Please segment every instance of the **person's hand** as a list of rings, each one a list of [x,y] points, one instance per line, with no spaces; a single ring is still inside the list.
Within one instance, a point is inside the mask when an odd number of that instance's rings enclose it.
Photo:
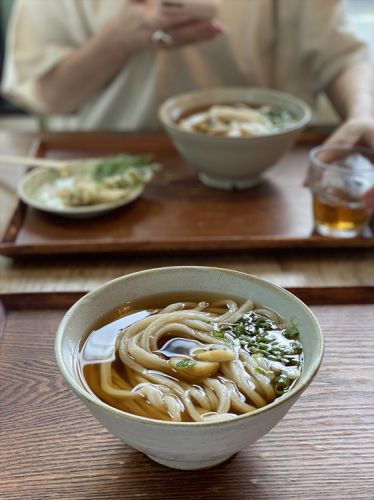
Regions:
[[[368,147],[374,149],[374,118],[352,118],[343,123],[326,141],[325,145],[335,146],[340,145],[356,146],[358,145]],[[368,210],[374,212],[374,187],[371,187],[363,196],[363,201]],[[330,162],[334,160],[334,152],[325,151],[323,158],[323,161]]]
[[[160,48],[171,49],[194,43],[205,41],[215,37],[224,31],[223,26],[216,20],[206,20],[192,19],[189,15],[172,12],[168,14],[162,13],[157,10],[152,3],[148,3],[141,0],[128,0],[122,7],[117,15],[111,21],[114,35],[118,41],[119,45],[123,44],[128,49],[129,45],[133,46],[131,51],[136,51],[153,46]],[[124,30],[124,26],[129,27]]]
[[[372,187],[364,194],[362,198],[364,203],[366,207],[369,211],[374,213],[374,187]]]
[[[219,21],[210,17],[200,18],[195,17],[191,14],[184,14],[184,19],[182,14],[176,9],[171,6],[166,8],[155,9],[153,17],[154,25],[156,29],[155,34],[160,33],[161,37],[159,41],[153,34],[152,39],[159,47],[171,49],[194,43],[206,41],[224,32],[224,27]]]
[[[209,40],[224,32],[224,28],[218,21],[212,20],[190,20],[185,22],[177,24],[161,30],[155,30],[154,34],[160,32],[166,37],[164,41],[162,39],[156,43],[158,47],[166,49],[172,49],[187,45],[194,43],[197,43]],[[164,25],[166,24],[162,23],[160,24]]]
[[[338,145],[348,145],[352,146],[359,145],[369,147],[374,149],[374,118],[350,118],[341,125],[338,128],[327,140],[324,144],[333,146]]]

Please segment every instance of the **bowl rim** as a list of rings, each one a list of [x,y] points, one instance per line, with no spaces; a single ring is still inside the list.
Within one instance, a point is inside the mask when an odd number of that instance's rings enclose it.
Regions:
[[[359,146],[343,144],[321,144],[323,145],[316,146],[309,151],[309,161],[314,164],[321,168],[328,169],[337,172],[350,172],[350,170],[347,166],[336,164],[333,160],[331,163],[322,161],[317,157],[321,153],[331,151],[351,153],[351,154],[360,153],[364,155],[370,156],[374,158],[374,149],[364,146]],[[366,174],[374,174],[374,164],[372,164],[366,168],[360,169],[359,173]]]
[[[306,304],[297,297],[287,290],[270,282],[247,273],[226,268],[206,266],[167,266],[148,269],[127,274],[111,280],[94,290],[86,294],[71,306],[62,319],[57,330],[55,340],[55,356],[58,367],[66,383],[80,398],[115,416],[147,425],[151,424],[160,427],[167,427],[171,426],[184,428],[191,427],[207,427],[227,425],[260,415],[293,400],[298,398],[315,377],[322,362],[324,351],[324,346],[322,330],[315,316]],[[231,419],[209,422],[183,422],[163,421],[136,415],[115,408],[101,400],[95,395],[90,393],[77,383],[65,366],[62,354],[62,344],[65,328],[70,318],[83,302],[100,294],[115,283],[126,279],[131,276],[139,276],[156,273],[161,271],[170,272],[176,269],[180,270],[228,272],[234,276],[243,277],[269,288],[274,289],[286,296],[303,308],[307,315],[315,325],[318,338],[317,349],[317,356],[311,360],[310,374],[303,382],[289,392],[270,403],[249,413],[238,415]]]
[[[203,138],[207,140],[225,142],[234,142],[256,140],[265,140],[271,137],[278,136],[299,130],[305,127],[310,121],[312,117],[312,113],[311,109],[307,103],[301,99],[288,93],[281,91],[265,87],[247,87],[230,86],[226,87],[213,87],[187,92],[170,97],[163,102],[159,107],[158,112],[158,117],[164,127],[183,136]],[[265,98],[270,95],[281,98],[298,106],[303,111],[303,116],[292,125],[281,130],[264,135],[249,137],[219,137],[201,133],[184,130],[177,126],[167,113],[166,109],[172,105],[177,100],[206,94],[208,98],[210,92],[248,91],[258,95],[263,94]]]

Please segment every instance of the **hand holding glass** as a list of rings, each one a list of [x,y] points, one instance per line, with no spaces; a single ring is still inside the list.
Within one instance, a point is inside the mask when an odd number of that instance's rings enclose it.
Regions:
[[[364,204],[363,195],[374,186],[374,151],[366,148],[342,146],[320,146],[311,151],[309,168],[308,183],[313,195],[313,207],[315,227],[316,232],[325,236],[346,238],[359,236],[363,234],[369,223],[372,213]]]

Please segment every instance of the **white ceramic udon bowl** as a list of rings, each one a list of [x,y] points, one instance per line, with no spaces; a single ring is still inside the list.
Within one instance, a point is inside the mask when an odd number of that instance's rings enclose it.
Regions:
[[[108,430],[133,448],[142,452],[158,463],[178,469],[198,469],[210,467],[220,463],[257,440],[275,426],[283,417],[316,375],[323,356],[323,340],[321,330],[314,316],[304,303],[287,291],[261,279],[239,272],[224,269],[204,267],[167,267],[139,272],[116,279],[83,297],[66,313],[57,331],[55,350],[58,365],[66,382],[92,413]],[[289,321],[296,319],[299,328],[305,356],[305,365],[301,376],[290,392],[265,407],[254,412],[221,422],[181,423],[158,421],[133,415],[113,408],[89,393],[80,382],[76,368],[76,353],[81,341],[99,319],[125,302],[157,293],[170,293],[180,291],[218,293],[236,297],[252,298],[258,303],[274,309]]]
[[[286,93],[264,88],[237,87],[225,87],[200,90],[171,97],[162,104],[159,110],[159,118],[181,156],[193,164],[197,169],[199,178],[203,183],[211,187],[223,189],[243,189],[251,187],[258,183],[263,173],[278,162],[283,155],[291,148],[300,132],[309,123],[311,116],[311,112],[308,106],[301,100]],[[176,124],[182,113],[203,106],[226,103],[237,103],[239,102],[278,105],[289,111],[295,118],[295,122],[290,126],[272,134],[256,137],[214,137],[204,134],[183,130]]]

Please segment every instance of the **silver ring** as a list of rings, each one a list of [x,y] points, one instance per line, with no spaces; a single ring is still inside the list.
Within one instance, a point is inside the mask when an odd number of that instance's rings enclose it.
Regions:
[[[151,39],[153,43],[158,44],[165,45],[169,45],[167,46],[173,45],[174,41],[173,37],[168,33],[162,30],[156,30],[152,35]]]

